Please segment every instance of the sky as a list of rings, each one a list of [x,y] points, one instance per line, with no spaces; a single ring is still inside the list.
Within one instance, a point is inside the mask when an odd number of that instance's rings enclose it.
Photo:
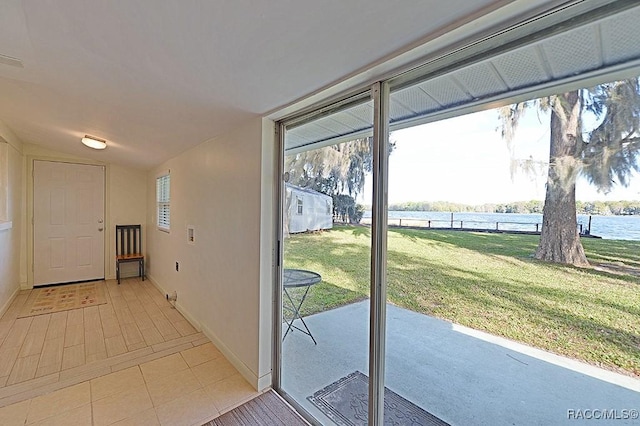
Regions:
[[[501,137],[498,115],[494,109],[396,131],[391,134],[391,139],[397,143],[389,159],[389,204],[411,201],[449,201],[472,205],[517,201],[544,200],[545,194],[546,170],[541,170],[537,173],[516,172],[513,176],[510,171],[511,155],[507,144]],[[540,115],[534,110],[529,110],[521,120],[516,133],[513,145],[513,158],[547,162],[549,153],[549,114]],[[609,200],[640,200],[640,176],[635,174],[628,189],[617,185],[610,194],[600,193],[583,178],[578,179],[575,198],[582,201]],[[360,202],[370,204],[372,195],[371,176],[368,176]]]

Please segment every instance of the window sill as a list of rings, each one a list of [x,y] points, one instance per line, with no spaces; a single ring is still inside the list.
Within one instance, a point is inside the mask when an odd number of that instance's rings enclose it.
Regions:
[[[170,229],[165,228],[157,227],[157,230],[160,231],[167,233],[170,233]]]
[[[0,221],[0,231],[8,230],[12,228],[12,221]]]

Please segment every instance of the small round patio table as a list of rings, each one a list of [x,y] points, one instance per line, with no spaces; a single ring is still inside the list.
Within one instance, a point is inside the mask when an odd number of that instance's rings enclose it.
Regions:
[[[284,269],[283,274],[283,285],[284,293],[286,297],[283,304],[283,311],[287,311],[292,314],[290,318],[284,317],[284,321],[288,325],[283,337],[283,341],[292,329],[296,329],[309,336],[317,346],[317,343],[301,315],[300,311],[311,287],[321,281],[321,275],[312,271],[297,269]],[[289,291],[295,288],[304,288],[304,291],[299,301],[294,301]],[[293,324],[296,319],[300,321],[304,329]]]

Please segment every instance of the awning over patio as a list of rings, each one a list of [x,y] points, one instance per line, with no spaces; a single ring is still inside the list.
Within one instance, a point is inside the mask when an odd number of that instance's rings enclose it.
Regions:
[[[635,2],[615,2],[623,9],[610,16],[611,5],[587,12],[566,22],[541,25],[541,21],[550,17],[530,22],[452,53],[436,58],[419,69],[392,80],[392,94],[389,107],[391,131],[398,129],[515,102],[597,84],[606,81],[637,76],[640,71],[640,32],[636,30],[640,18],[640,6],[631,7]],[[373,106],[371,102],[362,101],[322,117],[296,123],[288,127],[285,140],[285,150],[290,154],[368,136],[372,133]],[[415,84],[424,74],[429,76],[426,80]]]

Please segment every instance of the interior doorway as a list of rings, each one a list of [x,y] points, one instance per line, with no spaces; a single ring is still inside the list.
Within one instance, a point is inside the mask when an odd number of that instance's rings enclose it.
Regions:
[[[33,234],[34,238],[33,269],[34,286],[71,282],[105,279],[104,260],[105,172],[104,166],[35,160],[33,171],[34,199]]]

